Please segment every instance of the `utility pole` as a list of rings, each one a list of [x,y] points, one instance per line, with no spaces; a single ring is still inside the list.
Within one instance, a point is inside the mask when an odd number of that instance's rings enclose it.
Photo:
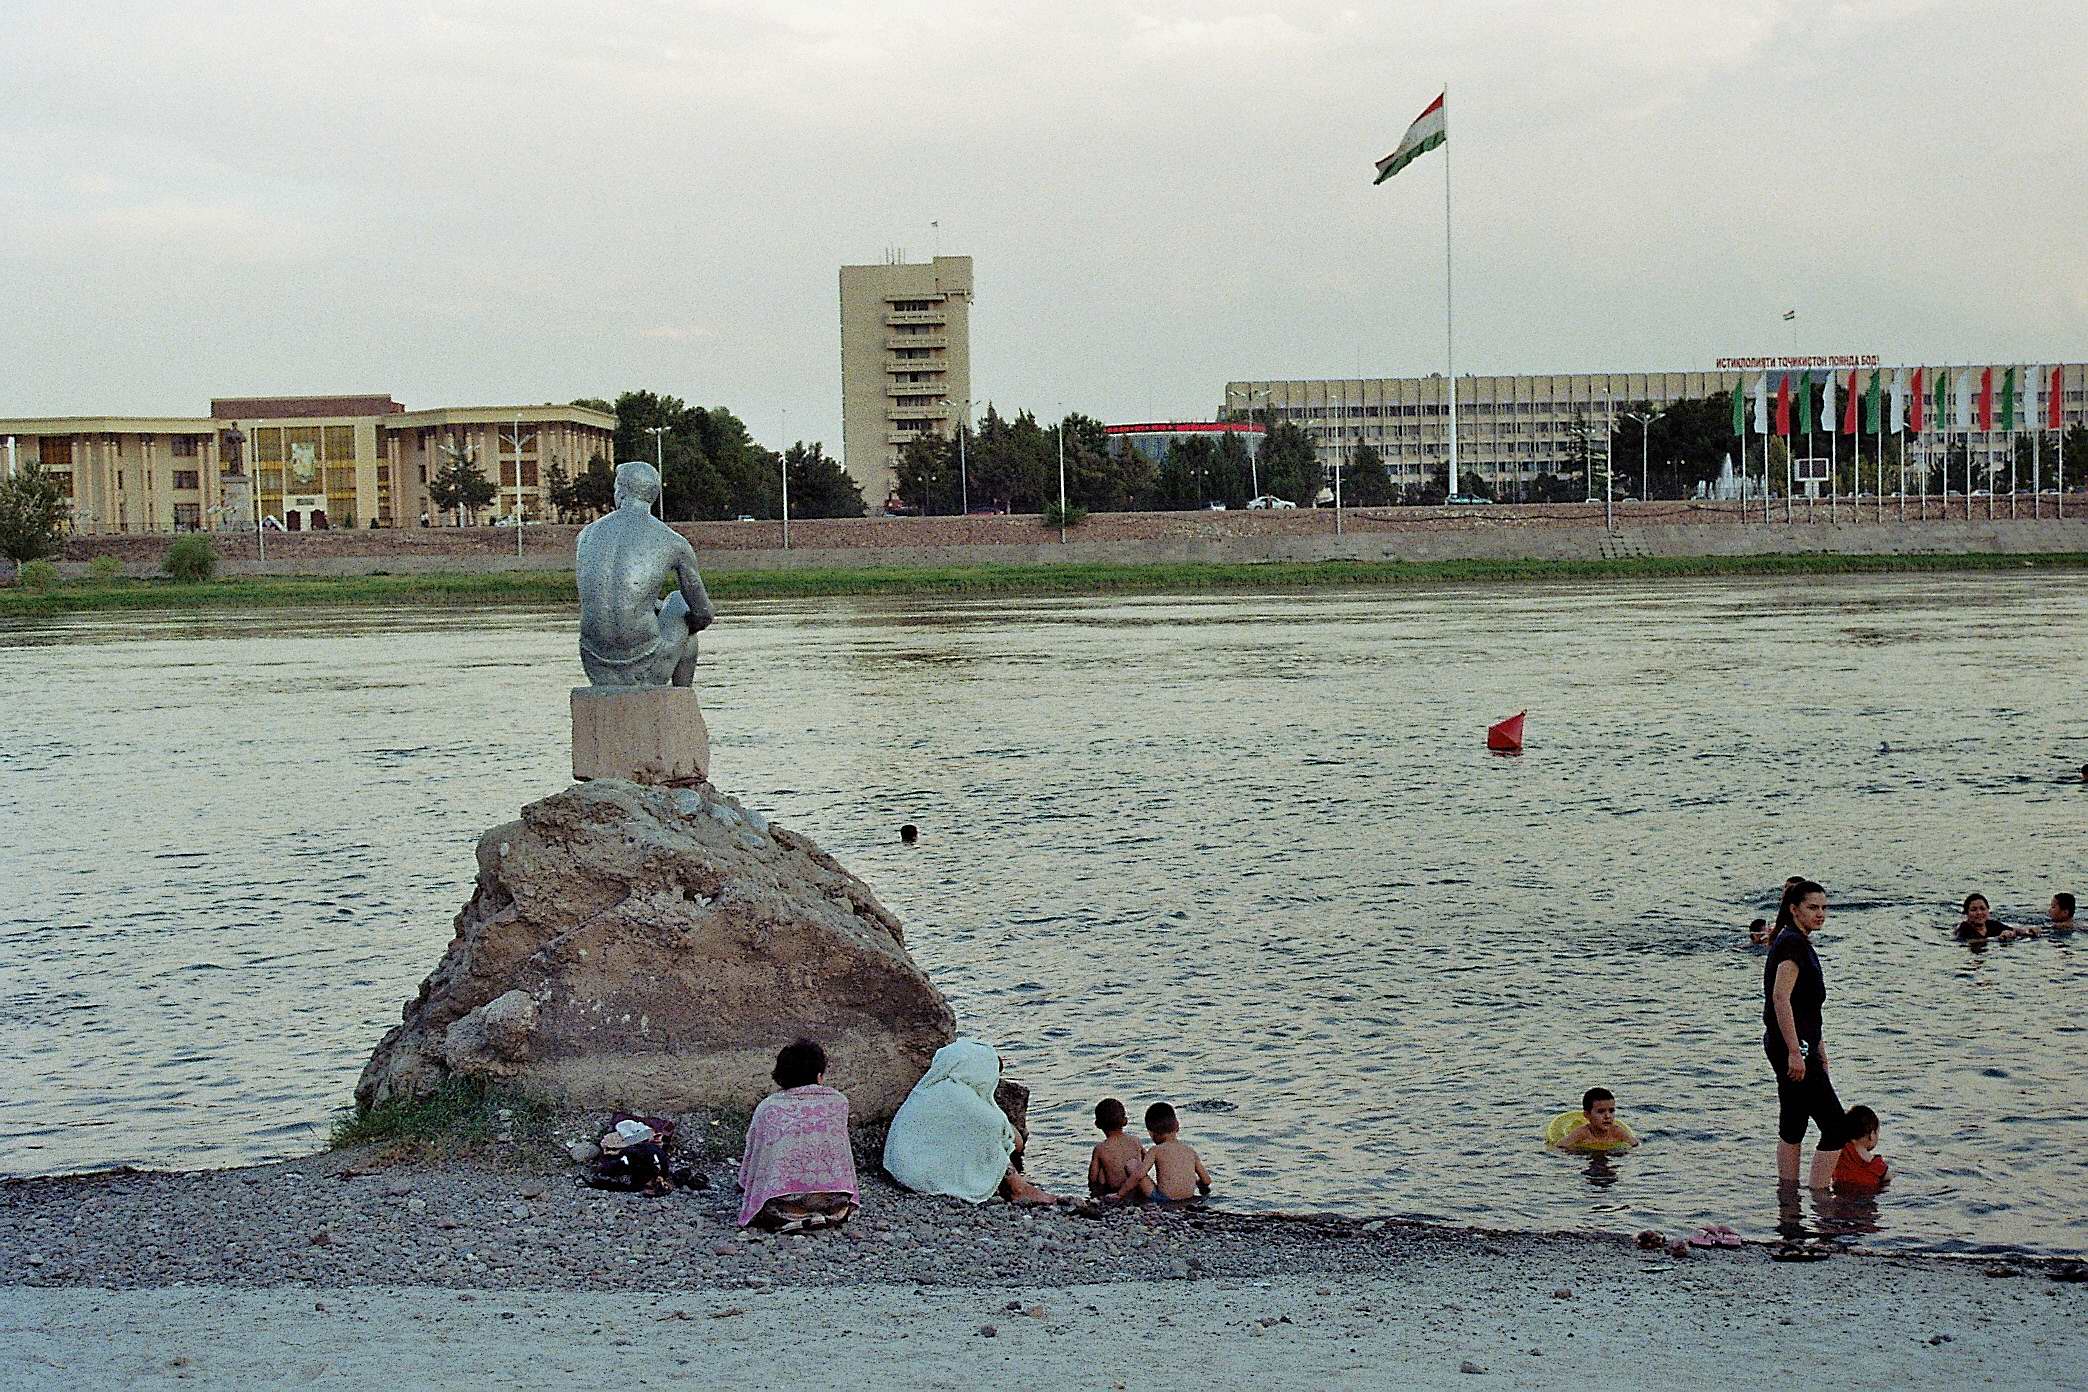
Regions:
[[[1066,542],[1066,503],[1064,453],[1065,417],[1062,404],[1062,413],[1058,428],[1058,471],[1060,522],[1059,528],[1061,545]]]
[[[516,557],[521,557],[523,553],[523,531],[524,511],[522,455],[524,447],[524,436],[521,416],[518,411],[513,434],[502,438],[510,445],[514,456],[515,476],[515,496],[514,519],[516,535]]]
[[[668,430],[666,426],[644,427],[644,432],[653,436],[656,444],[656,470],[660,478],[660,495],[658,505],[658,516],[665,522],[664,459],[664,448],[663,439]]]
[[[790,545],[789,526],[788,461],[788,450],[790,446],[787,425],[787,407],[782,411],[782,438],[783,446],[779,456],[780,460],[782,507],[782,547],[787,551]]]

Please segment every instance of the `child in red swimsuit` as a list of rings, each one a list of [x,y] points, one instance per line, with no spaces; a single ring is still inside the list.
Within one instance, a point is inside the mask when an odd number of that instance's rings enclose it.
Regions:
[[[1842,1148],[1832,1176],[1833,1188],[1839,1192],[1875,1192],[1888,1181],[1888,1165],[1884,1158],[1875,1154],[1880,1128],[1879,1120],[1874,1111],[1866,1106],[1853,1106],[1846,1113],[1846,1133],[1853,1138]]]

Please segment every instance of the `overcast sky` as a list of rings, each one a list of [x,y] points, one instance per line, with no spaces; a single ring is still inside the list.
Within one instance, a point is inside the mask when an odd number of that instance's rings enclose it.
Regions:
[[[973,366],[977,395],[1051,414],[1063,403],[1114,420],[1209,416],[1229,377],[1423,374],[1443,366],[1443,153],[1373,189],[1372,166],[1448,79],[1456,222],[1459,368],[1479,372],[1698,368],[1723,355],[1789,352],[1791,306],[1803,352],[1878,352],[1888,361],[2088,358],[2088,28],[2077,0],[1933,3],[1928,0],[1464,0],[1432,4],[670,0],[172,3],[5,0],[0,12],[0,277],[11,342],[0,414],[203,413],[210,395],[388,391],[412,408],[563,400],[644,386],[736,410],[759,437],[839,438],[837,267],[899,248],[976,257]]]

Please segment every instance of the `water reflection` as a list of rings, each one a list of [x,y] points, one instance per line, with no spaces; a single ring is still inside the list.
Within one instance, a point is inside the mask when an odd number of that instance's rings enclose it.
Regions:
[[[702,671],[721,783],[811,836],[873,883],[970,1029],[995,1040],[1034,1092],[1039,1176],[1078,1176],[1098,1097],[1174,1101],[1230,1203],[1316,1209],[1347,1205],[1499,1227],[1773,1225],[1774,1086],[1760,1052],[1760,954],[1743,935],[1793,869],[1829,885],[1827,1025],[1843,1090],[1886,1117],[1897,1176],[1874,1217],[1881,1246],[2080,1248],[2088,1217],[2088,1097],[2081,1082],[2083,947],[2055,938],[1969,955],[1938,924],[1974,885],[2012,922],[2032,915],[2077,867],[2084,787],[2050,775],[2088,760],[2088,727],[2048,690],[2088,640],[2078,582],[1984,577],[1384,594],[962,603],[870,599],[746,606],[722,620]],[[562,785],[573,643],[564,613],[406,610],[43,621],[0,630],[0,834],[12,896],[0,911],[0,1075],[36,1084],[0,1089],[0,1169],[21,1172],[110,1163],[220,1164],[305,1149],[448,939],[480,831]],[[1647,1141],[1626,1159],[1568,1166],[1541,1146],[1542,1119],[1601,1082]],[[1524,757],[1490,757],[1484,727],[1528,707]]]

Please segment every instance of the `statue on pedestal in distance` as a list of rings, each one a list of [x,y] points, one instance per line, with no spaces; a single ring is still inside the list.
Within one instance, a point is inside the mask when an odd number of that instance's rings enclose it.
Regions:
[[[661,494],[660,476],[652,465],[639,461],[619,463],[615,476],[615,510],[582,529],[577,540],[576,571],[581,613],[579,649],[583,668],[595,687],[691,685],[697,654],[697,635],[716,618],[697,568],[695,553],[687,539],[650,513]],[[663,601],[658,598],[661,580],[672,573],[678,588]]]

